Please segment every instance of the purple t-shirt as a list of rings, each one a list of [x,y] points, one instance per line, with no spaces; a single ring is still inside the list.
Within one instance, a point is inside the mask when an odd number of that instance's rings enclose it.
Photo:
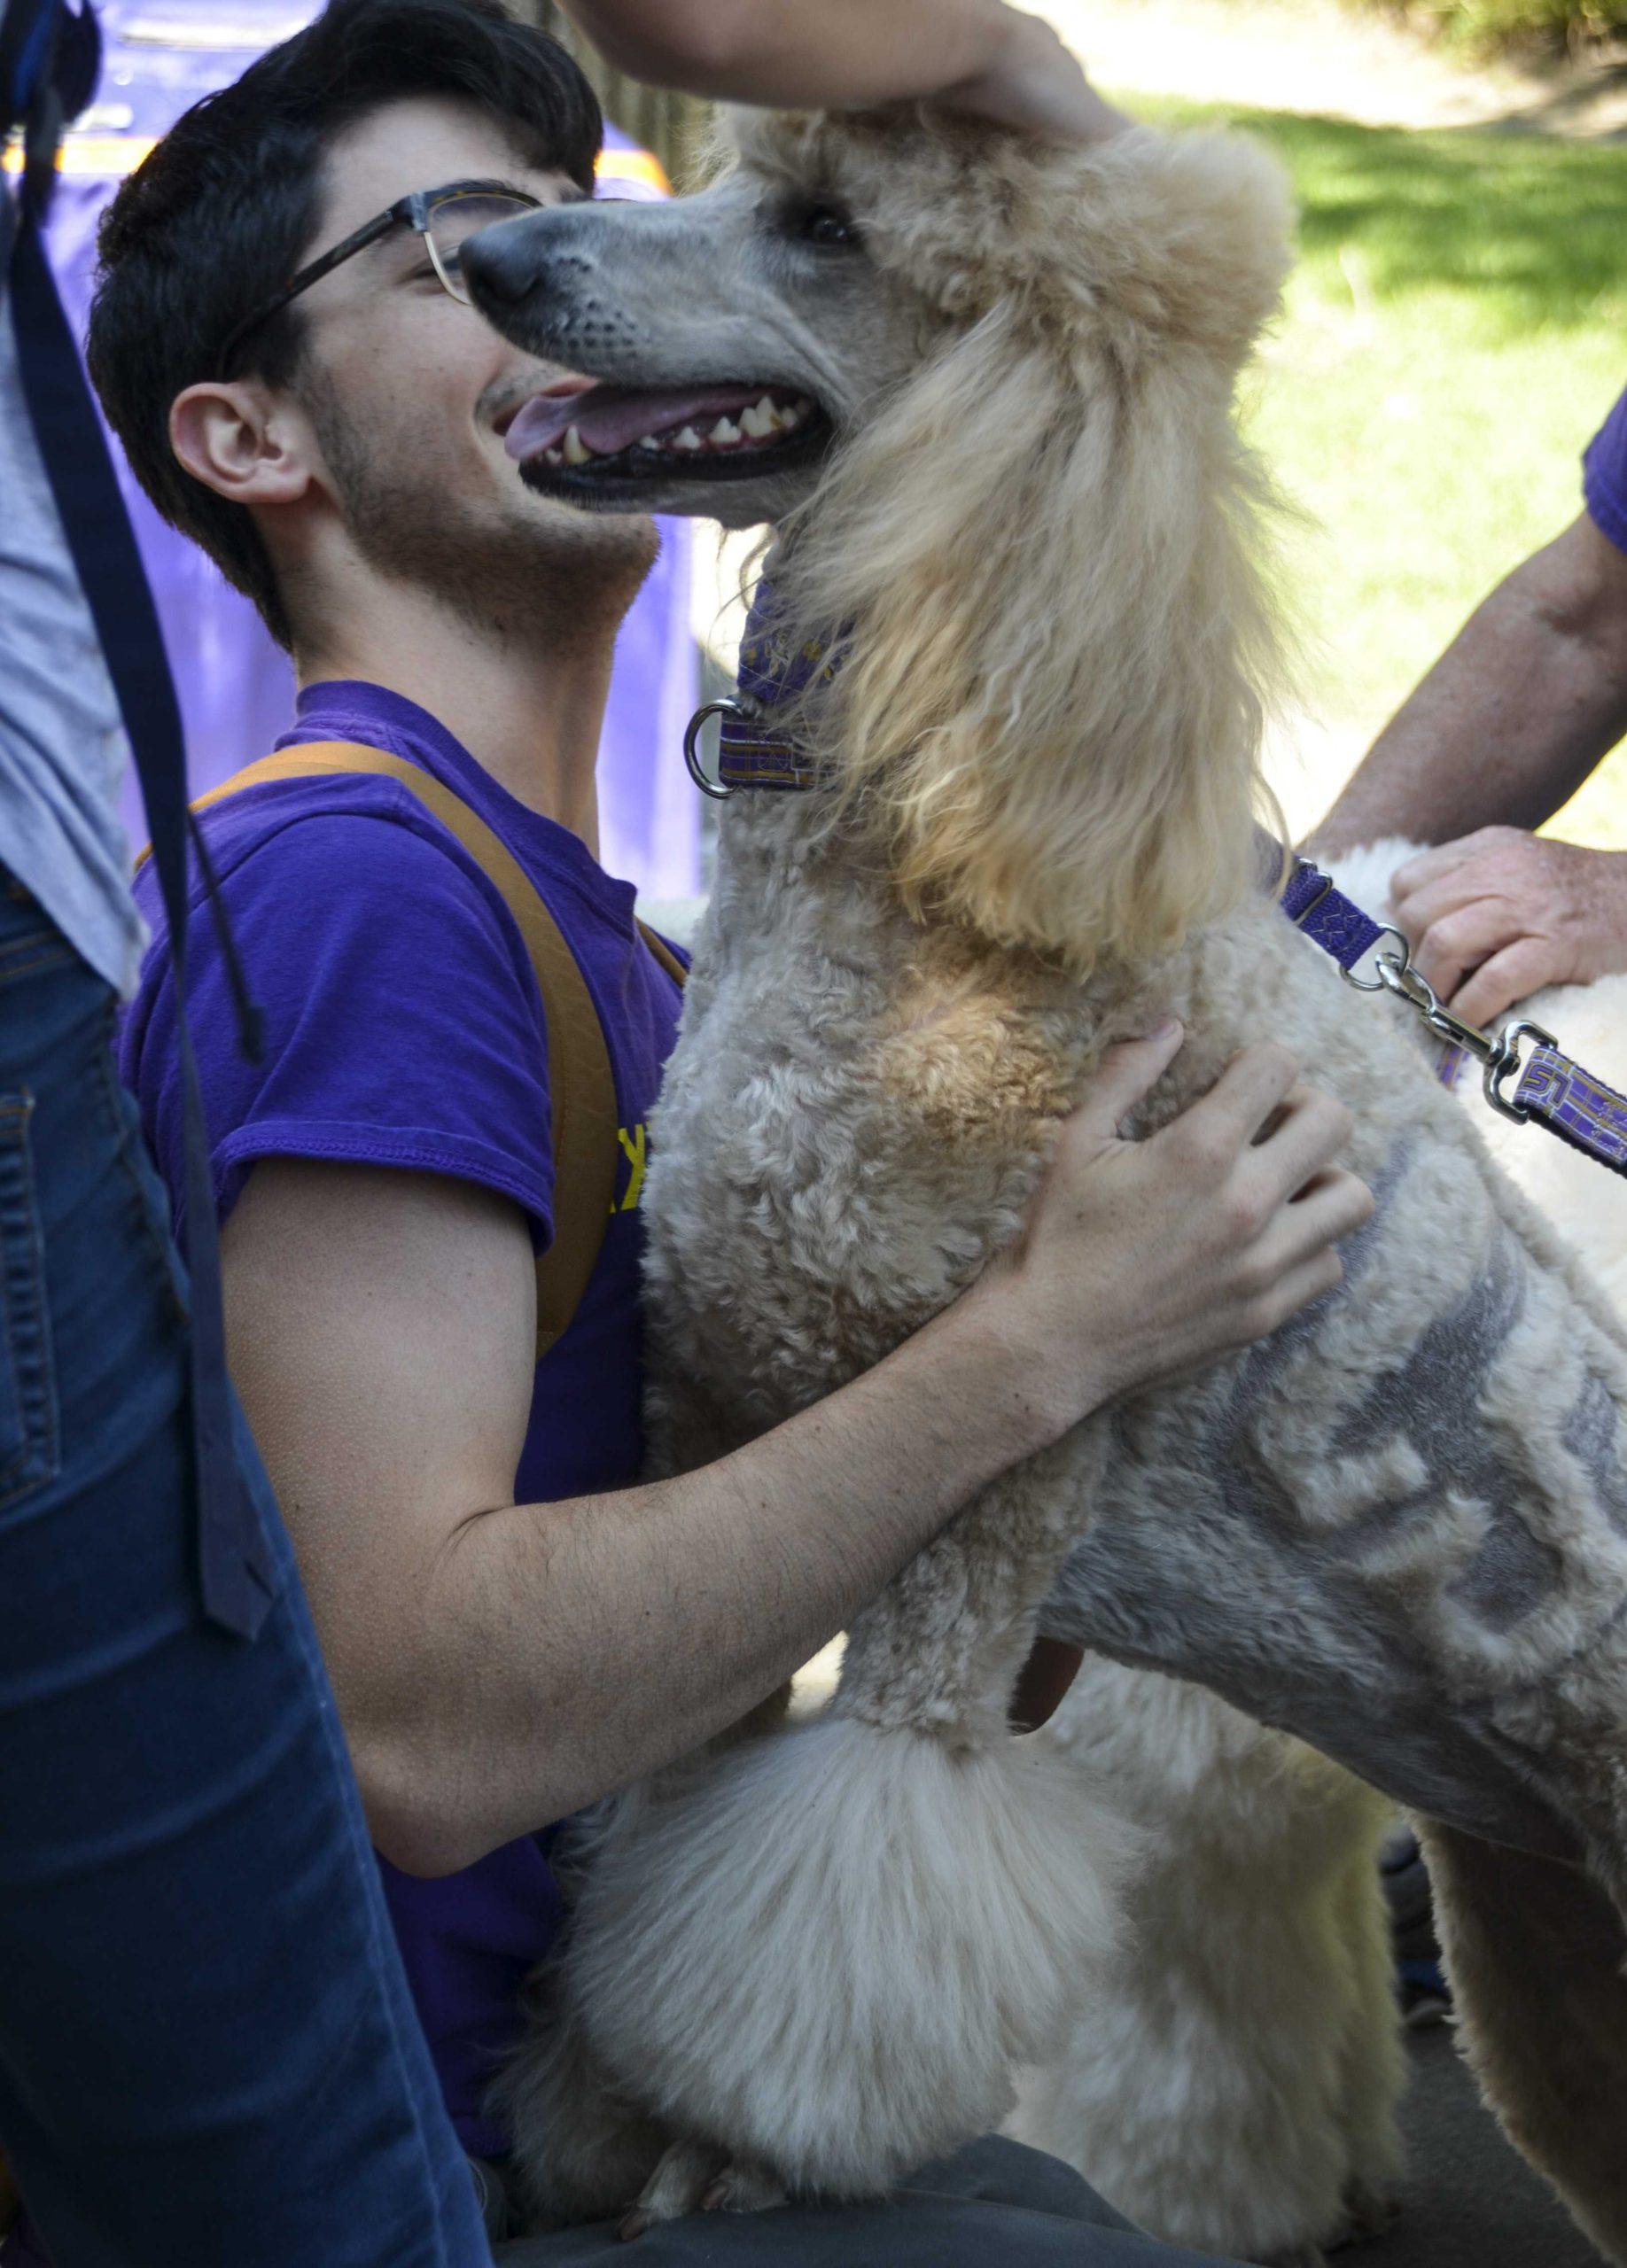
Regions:
[[[245,1060],[215,926],[206,911],[191,923],[189,996],[219,1214],[228,1216],[256,1159],[275,1155],[363,1162],[456,1177],[498,1191],[521,1207],[539,1249],[551,1237],[554,1199],[547,1042],[541,998],[519,933],[493,885],[409,792],[386,779],[358,775],[261,784],[227,799],[203,817],[230,923],[265,1026],[262,1060]],[[604,1029],[619,1103],[617,1200],[596,1267],[569,1331],[539,1367],[515,1491],[519,1503],[568,1497],[630,1484],[641,1471],[640,1200],[647,1119],[675,1032],[680,991],[637,935],[632,887],[607,876],[576,835],[512,799],[426,711],[374,685],[335,681],[307,690],[282,743],[350,739],[409,758],[455,791],[495,831],[543,896],[580,963]],[[500,2155],[507,2144],[481,2109],[494,2063],[518,2033],[519,1986],[554,1935],[560,1914],[543,1832],[508,1845],[458,1875],[425,1882],[379,1862],[407,1970],[460,2138],[476,2154]],[[150,867],[136,891],[156,935],[120,1034],[120,1064],[180,1219],[183,1138],[172,967]]]
[[[1627,393],[1623,393],[1584,455],[1584,493],[1589,514],[1600,531],[1618,548],[1627,552]]]

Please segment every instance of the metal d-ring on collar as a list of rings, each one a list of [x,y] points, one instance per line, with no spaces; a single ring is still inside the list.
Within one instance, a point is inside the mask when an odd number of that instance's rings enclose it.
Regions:
[[[1490,1106],[1515,1122],[1525,1123],[1530,1112],[1506,1097],[1503,1089],[1522,1067],[1521,1048],[1525,1040],[1553,1049],[1558,1045],[1552,1034],[1532,1021],[1522,1020],[1492,1035],[1460,1017],[1442,1003],[1427,979],[1413,963],[1405,933],[1392,924],[1381,924],[1378,940],[1391,939],[1398,950],[1378,951],[1374,963],[1375,974],[1370,980],[1358,975],[1351,967],[1341,967],[1340,975],[1352,988],[1368,994],[1384,990],[1411,1006],[1437,1038],[1473,1057],[1483,1068],[1483,1088]]]
[[[700,790],[713,800],[727,800],[742,789],[782,792],[806,792],[829,784],[830,776],[819,761],[807,756],[794,741],[777,731],[759,704],[725,696],[705,705],[691,719],[684,738],[685,765]],[[720,718],[718,775],[707,773],[698,750],[705,723],[714,714]]]
[[[738,700],[727,696],[705,704],[693,714],[686,728],[683,740],[683,754],[688,772],[697,789],[712,800],[728,800],[736,791],[733,787],[708,775],[700,760],[699,745],[703,729],[712,716],[744,718],[745,712]]]

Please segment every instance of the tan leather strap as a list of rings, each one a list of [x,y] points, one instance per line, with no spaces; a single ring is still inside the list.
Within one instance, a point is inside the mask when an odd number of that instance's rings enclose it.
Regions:
[[[686,983],[688,973],[686,965],[658,934],[640,920],[637,926],[648,948],[659,965],[673,977],[681,990]]]
[[[462,799],[419,765],[363,744],[330,741],[291,748],[253,763],[193,802],[197,812],[259,783],[331,774],[365,773],[389,778],[410,793],[452,834],[498,891],[521,934],[541,996],[548,1037],[555,1184],[554,1231],[551,1244],[537,1262],[537,1351],[539,1359],[560,1339],[574,1315],[598,1256],[613,1203],[619,1151],[614,1082],[602,1027],[580,967],[549,909],[502,840]],[[663,942],[644,928],[645,943],[662,966],[681,983],[683,967]]]

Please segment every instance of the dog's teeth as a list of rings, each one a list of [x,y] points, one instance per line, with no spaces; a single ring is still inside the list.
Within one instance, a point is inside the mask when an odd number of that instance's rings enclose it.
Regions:
[[[692,424],[686,424],[673,439],[671,445],[673,448],[687,451],[697,451],[705,446]]]
[[[549,465],[555,467],[562,466],[564,461],[562,452],[558,447],[549,447],[544,451],[545,462]]]
[[[762,439],[779,429],[772,412],[772,405],[765,397],[762,401],[746,408],[741,416],[740,425],[743,433],[755,439]]]
[[[726,415],[714,424],[710,438],[715,443],[730,444],[738,442],[742,437],[740,431]]]
[[[657,439],[654,436],[647,434],[640,439],[636,446],[642,448],[649,450],[654,450],[659,446]]]
[[[576,424],[572,424],[567,430],[564,439],[564,455],[565,462],[572,466],[580,466],[590,461],[592,452],[584,445]]]

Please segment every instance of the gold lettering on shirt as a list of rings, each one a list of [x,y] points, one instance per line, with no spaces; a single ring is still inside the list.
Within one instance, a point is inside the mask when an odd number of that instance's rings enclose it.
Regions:
[[[646,1127],[642,1122],[630,1130],[618,1129],[618,1141],[628,1164],[628,1176],[626,1188],[618,1204],[612,1204],[612,1210],[628,1211],[636,1209],[640,1202],[646,1166]]]

